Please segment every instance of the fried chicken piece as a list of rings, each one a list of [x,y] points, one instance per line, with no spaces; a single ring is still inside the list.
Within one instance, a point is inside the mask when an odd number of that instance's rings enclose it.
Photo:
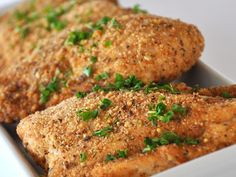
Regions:
[[[107,92],[91,93],[87,97],[79,99],[74,97],[66,100],[56,106],[34,114],[21,121],[17,128],[18,134],[23,141],[24,147],[34,156],[38,163],[47,169],[49,177],[60,176],[92,176],[101,177],[150,176],[157,173],[206,154],[236,143],[236,99],[229,100],[218,97],[209,97],[196,94],[175,94],[155,92],[147,94],[142,91],[137,92],[123,91],[119,92]],[[172,110],[171,118],[166,119]],[[156,119],[152,119],[157,115]]]
[[[0,46],[1,50],[0,67],[2,73],[11,66],[24,59],[30,55],[34,49],[39,47],[38,41],[47,38],[52,35],[57,33],[63,29],[68,28],[72,26],[79,25],[81,22],[86,23],[90,21],[97,20],[101,15],[106,14],[111,15],[114,13],[114,9],[119,9],[119,8],[114,6],[115,1],[104,0],[86,1],[82,0],[76,1],[67,1],[63,2],[62,0],[58,1],[58,0],[52,3],[46,1],[43,3],[36,1],[33,7],[29,7],[25,8],[25,5],[22,6],[23,10],[20,8],[12,13],[5,15],[5,20],[2,20],[1,24],[0,33]],[[122,10],[120,9],[120,13]]]
[[[0,85],[0,89],[2,92],[0,95],[1,104],[0,115],[0,121],[10,122],[14,119],[22,118],[31,113],[43,108],[44,105],[39,104],[39,86],[48,82],[54,77],[56,72],[59,71],[64,74],[72,69],[68,58],[62,59],[64,56],[63,51],[66,47],[65,48],[63,39],[61,40],[61,35],[52,35],[44,40],[42,40],[39,49],[35,49],[33,54],[17,64],[11,66],[4,72],[0,73],[0,83],[3,85]],[[122,9],[115,5],[111,3],[98,0],[100,1],[95,1],[89,2],[77,7],[64,18],[70,19],[74,19],[71,17],[78,15],[83,21],[90,22],[94,22],[103,18],[104,16],[113,18],[113,16],[130,13],[130,10]],[[73,49],[74,48],[70,47],[72,49],[67,53],[73,55]],[[61,54],[57,60],[56,58],[59,53]],[[74,56],[74,60],[75,59],[81,56]],[[67,97],[72,96],[71,92]],[[19,108],[19,103],[22,105]],[[92,13],[87,13],[92,11]],[[63,36],[66,38],[68,36]]]
[[[10,122],[15,119],[23,118],[28,115],[34,112],[56,104],[65,99],[72,96],[78,91],[90,91],[95,84],[103,85],[114,81],[116,73],[119,73],[126,77],[134,75],[145,83],[153,81],[165,81],[175,79],[197,62],[200,56],[204,46],[203,37],[195,26],[184,23],[178,20],[174,20],[167,18],[143,14],[133,15],[126,15],[110,19],[104,18],[96,24],[92,32],[87,28],[74,31],[64,31],[58,35],[47,40],[46,44],[36,51],[25,61],[15,66],[6,74],[0,75],[0,104],[1,108],[0,113],[0,120],[6,122]],[[40,105],[40,100],[46,94],[48,94],[46,100]],[[96,79],[100,75],[105,73],[108,78]],[[57,87],[48,90],[44,90],[52,85]],[[76,37],[89,38],[76,41]],[[66,86],[61,85],[61,81],[66,81]],[[41,89],[42,84],[45,89]]]

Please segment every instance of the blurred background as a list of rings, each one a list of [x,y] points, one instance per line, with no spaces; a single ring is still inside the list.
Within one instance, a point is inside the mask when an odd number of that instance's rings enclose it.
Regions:
[[[171,17],[174,18],[178,18],[184,21],[195,24],[200,29],[204,36],[206,45],[205,50],[202,57],[202,60],[216,70],[230,79],[236,82],[236,68],[235,70],[236,62],[236,9],[235,11],[236,4],[236,0],[169,0],[120,0],[120,4],[127,7],[131,7],[135,4],[140,4],[141,8],[145,9],[154,14]],[[0,7],[21,1],[19,0],[0,0]]]

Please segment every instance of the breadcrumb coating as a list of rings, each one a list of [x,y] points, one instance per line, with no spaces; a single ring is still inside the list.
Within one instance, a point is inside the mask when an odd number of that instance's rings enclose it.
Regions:
[[[116,1],[112,0],[93,0],[89,1],[85,0],[72,0],[68,1],[62,0],[52,0],[48,1],[44,0],[38,0],[29,4],[28,2],[22,4],[11,12],[4,15],[0,21],[1,25],[0,32],[0,46],[1,50],[0,61],[0,68],[2,73],[10,67],[25,59],[31,54],[34,49],[39,47],[39,40],[45,39],[52,35],[56,35],[60,31],[63,29],[72,27],[81,23],[81,20],[88,20],[82,22],[86,22],[96,20],[103,14],[110,14],[114,13],[115,6]],[[108,11],[111,10],[111,12],[105,13],[101,11]]]
[[[53,59],[64,47],[64,41],[59,40],[60,36],[57,31],[53,34],[42,28],[34,28],[35,32],[30,34],[21,46],[17,45],[17,50],[12,51],[12,48],[7,48],[10,46],[5,46],[9,51],[7,52],[10,58],[2,60],[6,64],[0,74],[1,80],[0,90],[3,92],[0,95],[0,99],[2,103],[0,113],[0,121],[10,122],[14,119],[22,118],[31,113],[34,112],[42,107],[38,102],[37,94],[39,93],[39,86],[51,79],[57,70],[66,71],[70,70],[71,65],[67,62],[68,58],[64,61]],[[110,17],[130,13],[130,10],[122,9],[115,5],[106,1],[97,0],[79,5],[77,6],[62,18],[67,19],[70,30],[74,26],[81,26],[83,23],[88,22],[92,23],[99,20],[105,16]],[[36,41],[40,38],[42,38],[38,44],[37,48],[33,50],[32,55],[30,50],[25,46],[28,45],[32,46],[32,41]],[[17,44],[16,40],[20,39],[15,36],[9,38],[13,40],[13,43]],[[77,21],[73,20],[75,16],[81,17]],[[50,58],[49,53],[55,53],[55,55]],[[14,51],[18,57],[13,58]],[[41,71],[45,73],[45,75],[41,75]],[[60,46],[56,43],[61,41]],[[16,51],[20,49],[20,54]],[[35,58],[31,62],[30,58]],[[8,33],[5,35],[13,35]],[[60,57],[64,57],[62,53]],[[38,69],[39,73],[35,73]],[[22,105],[19,108],[19,103]],[[41,78],[38,78],[40,74]],[[33,99],[30,102],[29,99]],[[37,104],[34,104],[35,100]],[[48,51],[53,50],[55,51]]]
[[[56,104],[65,99],[72,96],[78,91],[90,91],[95,84],[105,84],[110,82],[114,82],[116,73],[119,73],[126,77],[134,75],[145,83],[167,81],[175,79],[190,68],[198,61],[204,46],[204,41],[202,36],[196,27],[177,20],[145,14],[128,14],[130,15],[117,16],[110,21],[100,29],[94,31],[89,39],[81,40],[79,44],[71,45],[66,44],[69,37],[73,35],[74,29],[64,31],[59,34],[47,39],[42,46],[23,62],[10,68],[7,74],[0,75],[0,88],[1,92],[0,99],[0,120],[6,122],[23,118],[28,115],[37,111]],[[57,91],[50,95],[50,99],[44,104],[40,104],[40,86],[49,84],[56,76],[61,81],[66,79],[66,87],[62,86]],[[95,77],[105,72],[110,76],[105,80],[97,81]],[[79,34],[88,27],[78,27]],[[91,57],[95,57],[98,62],[91,62]],[[69,71],[71,73],[70,77],[67,77]],[[89,75],[85,73],[86,68]],[[109,11],[103,13],[107,15]],[[117,10],[113,11],[117,14]]]
[[[18,126],[17,131],[26,148],[35,158],[38,162],[48,170],[48,177],[65,176],[90,176],[103,177],[114,176],[118,177],[133,176],[149,176],[165,170],[198,157],[236,143],[236,100],[210,97],[196,94],[174,94],[155,92],[147,94],[142,91],[136,92],[124,91],[107,93],[103,92],[89,94],[87,97],[79,99],[74,97],[66,100],[54,107],[49,108],[44,111],[36,113],[22,120]],[[188,110],[185,115],[175,117],[168,122],[157,121],[157,125],[153,125],[148,117],[151,105],[159,104],[161,99],[168,111],[175,104],[180,105]],[[145,153],[144,152],[145,144],[144,139],[148,137],[151,138],[160,138],[163,132],[173,132],[184,139],[191,138],[199,141],[199,143],[164,143]],[[108,108],[99,110],[97,117],[85,121],[78,116],[78,111],[87,109],[91,111],[98,109],[101,103],[104,98],[108,99],[112,102]],[[105,136],[95,136],[94,132],[110,126],[111,127]],[[122,151],[126,150],[127,154],[119,158],[116,154],[118,150]],[[107,155],[112,155],[116,157],[111,160],[107,161]],[[86,154],[86,160],[81,161],[81,154]]]

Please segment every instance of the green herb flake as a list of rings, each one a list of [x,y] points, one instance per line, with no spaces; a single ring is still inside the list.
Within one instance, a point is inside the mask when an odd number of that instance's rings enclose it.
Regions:
[[[170,93],[175,94],[179,94],[180,92],[179,90],[175,88],[169,83],[150,83],[145,89],[145,91],[147,94],[151,92],[152,91],[164,90]]]
[[[59,79],[56,77],[55,76],[52,80],[46,87],[42,86],[39,88],[40,92],[40,102],[41,104],[45,104],[49,99],[50,96],[55,92],[59,90]]]
[[[76,45],[78,44],[83,40],[89,39],[91,37],[91,33],[90,32],[82,31],[71,31],[69,35],[65,42],[66,45]]]
[[[92,63],[96,63],[97,61],[97,57],[96,56],[92,56],[91,55],[90,60]]]
[[[183,116],[185,116],[187,113],[187,108],[182,106],[178,104],[173,104],[172,106],[172,110],[173,112],[181,114]]]
[[[26,38],[30,31],[28,27],[16,27],[15,30],[20,36],[22,39]]]
[[[77,111],[77,116],[82,120],[87,122],[88,121],[92,119],[95,119],[98,115],[99,111],[96,109],[97,110],[82,109]]]
[[[118,158],[127,158],[128,150],[127,149],[125,150],[118,150],[117,153]]]
[[[176,114],[180,114],[181,116],[185,116],[187,113],[187,108],[182,106],[178,104],[173,104],[171,109],[169,110],[167,110],[167,106],[161,101],[163,100],[159,98],[159,102],[156,106],[156,107],[152,105],[153,106],[149,106],[148,116],[148,120],[151,121],[152,125],[157,125],[157,121],[160,121],[166,123],[170,122],[174,117]]]
[[[123,79],[125,78],[120,74],[116,74],[115,79],[115,86],[116,90],[129,89],[136,91],[140,90],[143,86],[144,85],[142,81],[138,80],[134,75],[129,76],[127,79]]]
[[[184,144],[191,145],[198,145],[200,142],[198,139],[188,138],[187,137],[184,141]]]
[[[54,29],[58,31],[62,30],[63,29],[67,26],[67,21],[63,20],[60,19],[60,17],[72,9],[72,8],[76,3],[72,1],[71,2],[69,5],[65,6],[60,6],[60,7],[55,9],[51,7],[47,8],[46,11],[47,14],[46,17],[48,24],[48,28],[49,30]]]
[[[176,144],[178,145],[183,144],[192,145],[196,145],[200,143],[199,140],[191,138],[182,138],[175,133],[174,132],[166,131],[168,132],[164,132],[159,138],[150,138],[148,137],[144,139],[144,142],[145,146],[143,150],[143,152],[148,152],[153,150],[157,148],[158,147],[165,145],[172,144]]]
[[[233,97],[229,92],[225,91],[221,94],[222,97],[228,99],[233,98]]]
[[[80,153],[80,162],[82,163],[86,161],[87,159],[87,154],[83,152],[84,153]]]
[[[112,126],[108,126],[100,130],[95,131],[93,134],[95,136],[100,137],[104,137],[108,135],[113,129]]]
[[[83,92],[77,92],[76,95],[77,98],[79,99],[83,98],[87,96],[87,93]]]
[[[122,29],[122,25],[114,18],[112,18],[111,21],[111,27],[120,29],[121,27]]]
[[[106,72],[104,72],[100,74],[95,77],[96,80],[98,81],[105,80],[109,78],[109,74]]]
[[[111,47],[112,43],[112,41],[105,41],[104,46],[108,48],[109,47]]]
[[[97,92],[101,90],[103,90],[103,88],[99,85],[95,85],[92,89],[92,91]]]
[[[20,21],[21,20],[23,20],[27,18],[28,14],[26,11],[22,11],[16,10],[13,14],[16,19]]]
[[[111,18],[109,17],[105,17],[107,16],[104,17],[90,27],[93,31],[98,30],[103,31],[104,30],[104,26],[108,24],[111,20]]]
[[[107,162],[116,160],[116,157],[114,155],[110,154],[109,153],[106,157],[105,161]]]
[[[92,75],[93,69],[92,71],[92,66],[90,66],[86,67],[83,71],[83,74],[87,76],[88,77],[90,77]]]
[[[133,6],[132,11],[137,14],[138,13],[147,13],[147,11],[141,9],[139,4],[137,4]]]
[[[110,105],[111,107],[112,101],[110,100],[105,98],[105,100],[104,98],[101,102],[101,104],[100,108],[104,110],[108,108]]]

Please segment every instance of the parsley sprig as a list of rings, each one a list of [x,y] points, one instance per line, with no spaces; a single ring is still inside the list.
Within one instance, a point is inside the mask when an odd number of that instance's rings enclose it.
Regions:
[[[98,81],[105,80],[109,78],[109,74],[106,72],[104,72],[100,74],[95,77],[96,80]]]
[[[59,89],[59,79],[56,77],[54,77],[45,88],[45,86],[40,86],[39,90],[40,92],[40,102],[41,104],[45,104],[49,99],[49,98],[53,93],[58,91]]]
[[[141,9],[139,4],[137,4],[133,6],[132,11],[137,14],[140,13],[144,13],[145,14],[148,12],[146,11]]]
[[[87,122],[88,121],[92,119],[94,119],[98,116],[99,112],[99,110],[95,109],[96,110],[85,109],[81,109],[77,111],[77,116],[82,120]]]
[[[175,94],[180,94],[180,91],[172,86],[172,84],[168,83],[155,83],[153,82],[149,84],[145,89],[145,91],[147,94],[153,91],[164,90],[170,93]]]
[[[100,130],[95,131],[93,134],[95,136],[100,137],[104,137],[109,135],[109,134],[113,129],[113,127],[112,126],[108,126]]]
[[[225,91],[221,94],[222,97],[228,99],[233,98],[233,97],[229,92]]]
[[[92,34],[90,33],[92,32],[86,31],[76,31],[78,30],[74,31],[70,32],[70,33],[65,42],[66,45],[76,45],[80,43],[82,41],[90,38]]]
[[[86,161],[87,159],[87,155],[84,151],[83,153],[80,153],[80,162],[82,163]]]
[[[168,132],[164,132],[160,137],[156,138],[150,138],[148,137],[144,139],[144,142],[145,146],[143,150],[143,152],[148,152],[153,150],[157,148],[158,147],[165,145],[172,144],[176,144],[178,145],[183,144],[192,145],[196,145],[200,143],[199,140],[191,138],[181,138],[180,136],[173,132],[167,131]]]
[[[187,113],[187,108],[182,106],[183,105],[177,104],[173,104],[171,109],[169,110],[167,110],[167,106],[163,103],[162,98],[157,105],[150,105],[149,107],[148,116],[148,120],[152,122],[153,125],[157,125],[157,121],[160,121],[166,123],[170,122],[174,117],[174,116],[178,114],[182,116],[185,116]]]
[[[84,121],[88,121],[92,119],[94,119],[98,116],[100,111],[103,110],[108,109],[109,105],[110,107],[112,103],[112,101],[106,98],[101,101],[101,105],[97,109],[93,110],[89,109],[81,109],[76,112],[78,117],[82,120]],[[96,135],[100,134],[102,135],[106,134],[104,132],[110,131],[108,130],[111,128],[107,127],[105,128],[103,129],[105,130],[101,130],[97,131]],[[82,98],[86,96],[87,94],[82,92],[79,92],[75,95],[79,98]]]
[[[117,149],[116,154],[112,155],[114,154],[108,154],[106,157],[106,161],[105,159],[106,162],[113,161],[120,158],[127,158],[128,154],[128,150],[126,149],[124,150],[118,150]]]

